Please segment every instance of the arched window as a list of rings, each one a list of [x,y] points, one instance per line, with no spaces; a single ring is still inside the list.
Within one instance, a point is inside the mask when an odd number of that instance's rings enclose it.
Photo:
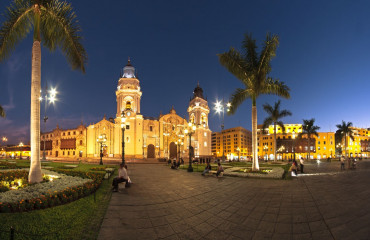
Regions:
[[[190,122],[193,123],[195,122],[195,117],[193,113],[190,118]]]
[[[132,102],[128,101],[126,103],[126,109],[131,109],[131,103]]]

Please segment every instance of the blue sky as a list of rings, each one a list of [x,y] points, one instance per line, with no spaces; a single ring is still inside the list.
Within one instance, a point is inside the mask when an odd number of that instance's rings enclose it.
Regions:
[[[293,115],[282,120],[286,123],[301,123],[303,119],[315,118],[322,131],[336,131],[335,125],[343,120],[352,122],[356,127],[370,127],[369,96],[370,34],[369,19],[370,5],[368,1],[205,1],[114,1],[85,1],[72,2],[83,31],[84,43],[88,56],[86,74],[72,70],[59,50],[52,53],[42,47],[42,86],[47,79],[49,85],[56,86],[59,92],[57,104],[47,110],[48,120],[46,130],[52,130],[58,123],[61,128],[73,128],[82,122],[88,124],[101,120],[104,115],[115,117],[116,107],[115,92],[120,71],[126,64],[128,55],[137,69],[142,90],[141,111],[144,116],[158,117],[160,111],[167,114],[173,105],[179,115],[187,117],[187,105],[198,80],[212,109],[216,99],[228,99],[233,91],[243,85],[220,64],[216,54],[228,51],[230,47],[240,48],[245,33],[251,33],[260,46],[267,32],[279,34],[280,42],[276,56],[272,62],[271,76],[284,82],[291,88],[291,99],[282,101],[282,108],[290,110]],[[10,58],[0,63],[0,104],[6,108],[7,117],[0,120],[0,136],[8,136],[10,143],[29,142],[31,53],[32,39],[30,35],[18,45]],[[235,115],[225,117],[225,128],[241,126],[251,130],[251,101],[247,100],[240,106]],[[266,116],[261,106],[266,103],[272,104],[280,98],[274,96],[261,96],[257,101],[259,124]],[[220,119],[211,110],[210,117],[210,127],[212,131],[220,131]],[[1,13],[11,1],[4,0],[0,2]],[[4,22],[1,15],[0,23]]]

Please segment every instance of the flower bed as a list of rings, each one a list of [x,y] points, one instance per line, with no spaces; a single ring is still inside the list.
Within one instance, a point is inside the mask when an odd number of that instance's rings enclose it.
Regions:
[[[0,192],[5,192],[10,190],[11,189],[17,189],[28,186],[28,182],[27,180],[28,176],[28,172],[23,170],[18,170],[14,171],[4,171],[0,172]]]
[[[87,172],[82,172],[63,170],[58,170],[58,173],[42,169],[43,174],[49,175],[53,175],[53,181],[46,182],[29,185],[28,187],[9,192],[0,193],[0,212],[19,212],[47,208],[67,203],[88,195],[96,191],[96,190],[100,185],[104,176],[103,174]]]
[[[225,169],[224,171],[224,175],[227,176],[245,177],[262,178],[267,178],[282,179],[284,173],[284,169],[280,167],[276,167],[262,168],[257,172],[255,172],[251,171],[251,168],[243,167],[231,167],[233,168]]]
[[[106,171],[106,167],[94,167],[89,170],[98,171]]]

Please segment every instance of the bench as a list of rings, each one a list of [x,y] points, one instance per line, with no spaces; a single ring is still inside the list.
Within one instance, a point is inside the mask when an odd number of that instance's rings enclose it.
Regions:
[[[125,189],[126,182],[122,182],[118,184],[118,190],[119,190]]]
[[[115,169],[116,168],[107,168],[105,169],[106,173],[104,177],[104,179],[109,179],[112,174],[114,173]]]
[[[208,172],[208,176],[209,175],[217,174],[217,171],[213,170],[211,170]],[[221,172],[219,176],[217,177],[223,177],[224,172]]]

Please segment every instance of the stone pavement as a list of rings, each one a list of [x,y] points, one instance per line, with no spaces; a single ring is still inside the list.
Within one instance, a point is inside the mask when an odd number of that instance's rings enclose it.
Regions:
[[[162,165],[136,164],[129,165],[129,174],[134,183],[132,187],[113,194],[105,217],[103,221],[98,239],[105,240],[116,239],[303,239],[370,239],[370,189],[369,185],[370,175],[370,161],[364,160],[357,165],[358,170],[348,170],[340,172],[340,166],[338,162],[307,163],[305,167],[306,175],[302,175],[292,180],[273,180],[226,177],[219,179],[212,176],[203,178],[198,172],[191,173],[181,170],[173,170]],[[318,173],[322,175],[312,175]]]

